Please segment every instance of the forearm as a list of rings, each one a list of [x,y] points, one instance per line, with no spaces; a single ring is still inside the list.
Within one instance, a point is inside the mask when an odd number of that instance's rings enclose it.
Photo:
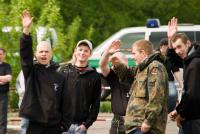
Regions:
[[[104,52],[101,58],[100,59],[99,65],[102,73],[104,77],[105,76],[106,77],[110,71],[109,65],[109,61],[110,53],[109,55],[108,51],[104,51]]]
[[[28,27],[23,27],[23,33],[27,35],[29,35],[30,31],[30,28]]]
[[[0,85],[1,83],[4,84],[11,81],[12,77],[11,75],[3,75],[5,76],[0,76]]]
[[[33,65],[33,52],[32,43],[32,39],[30,35],[27,35],[23,34],[20,40],[20,55],[21,65],[24,75],[24,76],[26,79],[29,72]]]
[[[176,72],[174,72],[174,76],[177,81],[179,84],[180,88],[183,88],[183,80],[181,76],[180,71]]]

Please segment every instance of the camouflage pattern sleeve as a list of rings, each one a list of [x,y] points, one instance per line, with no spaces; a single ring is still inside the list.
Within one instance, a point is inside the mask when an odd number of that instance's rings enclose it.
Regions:
[[[151,63],[149,67],[147,83],[148,95],[148,104],[146,105],[145,112],[145,121],[143,121],[151,126],[155,123],[155,118],[156,120],[158,116],[161,117],[163,117],[163,120],[167,120],[165,119],[167,116],[167,105],[168,87],[168,78],[166,70],[164,66],[160,63],[156,61],[155,61]],[[162,122],[162,118],[161,118],[160,123]]]
[[[135,67],[129,68],[125,65],[123,64],[118,64],[117,66],[113,66],[113,70],[117,76],[118,76],[121,81],[126,81],[126,79],[132,80],[131,81],[131,83],[134,79],[135,73],[136,68]]]

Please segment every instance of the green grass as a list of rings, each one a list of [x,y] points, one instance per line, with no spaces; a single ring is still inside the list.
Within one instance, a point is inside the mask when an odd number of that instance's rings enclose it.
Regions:
[[[99,112],[111,112],[111,102],[109,101],[101,101],[100,106],[100,108]]]

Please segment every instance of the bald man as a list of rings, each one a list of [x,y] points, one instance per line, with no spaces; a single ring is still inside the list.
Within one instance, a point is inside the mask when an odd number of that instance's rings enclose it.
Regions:
[[[63,109],[66,105],[70,110],[70,97],[65,88],[66,86],[65,78],[60,74],[56,71],[58,66],[50,62],[52,57],[52,52],[51,45],[48,41],[43,41],[38,44],[36,50],[36,62],[34,65],[33,58],[32,39],[29,32],[33,17],[31,17],[29,11],[24,11],[22,17],[23,30],[23,34],[20,41],[20,54],[22,70],[24,75],[25,81],[25,92],[20,109],[20,116],[29,119],[29,125],[26,134],[61,134],[61,128],[68,129],[70,125],[70,119],[71,115],[69,110]]]

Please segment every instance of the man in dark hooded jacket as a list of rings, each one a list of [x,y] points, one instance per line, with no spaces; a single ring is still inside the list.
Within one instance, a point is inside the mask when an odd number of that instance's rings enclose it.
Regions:
[[[174,120],[176,120],[178,127],[182,127],[184,134],[199,134],[200,132],[200,108],[199,110],[200,104],[200,76],[200,72],[199,68],[200,64],[200,46],[197,44],[192,45],[188,37],[183,33],[177,33],[177,20],[176,18],[172,18],[168,26],[169,26],[168,37],[170,42],[169,48],[171,48],[171,59],[174,64],[179,65],[179,67],[183,66],[183,68],[184,92],[181,99],[180,104],[177,106],[175,111],[171,112],[170,117]],[[176,59],[172,57],[175,53],[176,54],[183,60],[183,64],[180,62],[177,63],[177,61],[181,61]]]
[[[69,111],[70,108],[67,110],[64,109],[64,107],[70,107],[70,101],[69,95],[65,87],[66,82],[64,77],[56,71],[58,66],[51,64],[52,53],[51,46],[47,41],[43,41],[38,44],[36,50],[36,56],[37,62],[35,65],[33,61],[33,56],[32,39],[29,32],[33,17],[32,18],[28,11],[24,11],[22,15],[23,34],[20,41],[20,54],[22,70],[24,75],[25,81],[25,92],[20,109],[20,116],[29,119],[29,124],[26,134],[61,134],[61,123],[63,128],[67,129],[70,125],[70,119],[71,115]]]

